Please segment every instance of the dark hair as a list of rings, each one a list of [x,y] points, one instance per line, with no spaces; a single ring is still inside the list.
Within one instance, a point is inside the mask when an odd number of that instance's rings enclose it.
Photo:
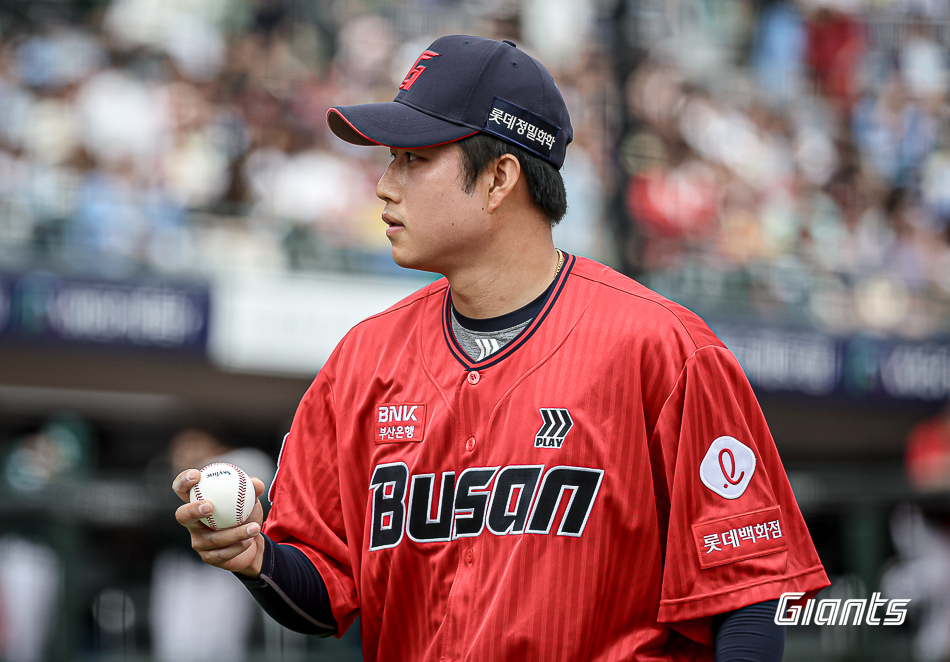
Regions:
[[[913,197],[911,191],[905,187],[893,187],[886,195],[884,203],[884,211],[889,218],[894,215],[909,203],[913,203]]]
[[[477,133],[458,142],[462,156],[462,167],[464,179],[463,191],[469,194],[473,192],[478,177],[499,158],[505,154],[511,154],[520,162],[531,200],[546,216],[553,227],[562,219],[567,210],[566,192],[561,174],[553,165],[517,146],[485,133]]]

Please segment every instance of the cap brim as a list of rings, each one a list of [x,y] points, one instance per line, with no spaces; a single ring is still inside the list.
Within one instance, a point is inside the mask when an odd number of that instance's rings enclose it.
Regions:
[[[383,102],[329,108],[327,115],[327,123],[332,132],[344,141],[358,145],[380,145],[405,149],[429,147],[456,141],[474,134],[477,130],[436,118],[399,102]]]

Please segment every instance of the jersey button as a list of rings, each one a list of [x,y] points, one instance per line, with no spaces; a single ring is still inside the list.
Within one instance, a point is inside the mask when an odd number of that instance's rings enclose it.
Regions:
[[[476,446],[476,440],[474,436],[470,436],[466,442],[465,447],[468,452],[472,452]]]
[[[469,371],[467,378],[468,382],[472,385],[476,385],[480,380],[480,374],[476,371]]]
[[[474,554],[473,550],[470,548],[466,550],[465,555],[465,559],[468,564],[472,564],[474,561]]]

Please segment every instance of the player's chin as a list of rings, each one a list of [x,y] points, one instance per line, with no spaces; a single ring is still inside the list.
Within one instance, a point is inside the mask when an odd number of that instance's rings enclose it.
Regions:
[[[429,262],[417,253],[411,250],[408,246],[402,245],[394,241],[392,248],[392,256],[395,263],[402,268],[425,271],[433,271],[427,266]]]
[[[426,251],[415,250],[406,241],[393,241],[393,261],[398,265],[404,269],[412,269],[416,271],[430,271],[434,273],[440,273],[438,260],[434,259],[432,255],[428,255]]]

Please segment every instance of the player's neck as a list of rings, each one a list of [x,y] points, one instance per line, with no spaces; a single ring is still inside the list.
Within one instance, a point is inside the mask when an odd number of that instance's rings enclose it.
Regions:
[[[452,302],[456,310],[464,316],[477,319],[496,317],[512,312],[531,302],[547,289],[554,277],[557,268],[559,256],[549,236],[546,241],[536,241],[524,244],[511,244],[475,264],[446,275],[451,286]]]

